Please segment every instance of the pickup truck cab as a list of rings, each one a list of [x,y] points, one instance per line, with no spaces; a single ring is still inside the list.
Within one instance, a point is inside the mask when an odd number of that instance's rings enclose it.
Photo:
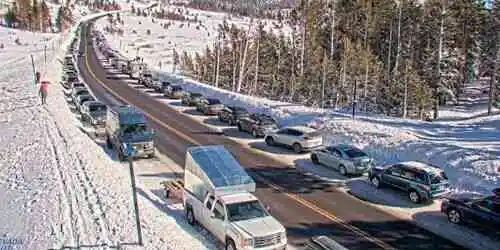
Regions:
[[[192,225],[199,223],[215,236],[219,241],[224,243],[227,250],[248,250],[252,249],[267,250],[286,250],[287,241],[285,228],[267,211],[257,197],[251,193],[255,191],[255,183],[233,156],[222,146],[201,146],[189,148],[186,157],[186,163],[184,175],[184,192],[183,199],[187,222]]]

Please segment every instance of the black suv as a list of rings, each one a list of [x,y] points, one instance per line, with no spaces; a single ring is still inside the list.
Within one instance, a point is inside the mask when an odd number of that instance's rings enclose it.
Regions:
[[[261,137],[265,136],[267,132],[278,129],[277,122],[270,116],[265,114],[255,113],[241,118],[240,118],[237,124],[239,130],[251,133],[255,137]]]
[[[231,106],[227,106],[218,113],[218,117],[220,121],[229,123],[229,125],[236,125],[237,123],[240,119],[249,115],[248,111],[244,108],[243,107]]]
[[[164,93],[165,89],[170,85],[170,83],[165,81],[163,81],[159,84],[157,86],[156,84],[154,88],[156,92],[160,93]]]
[[[198,93],[190,92],[183,96],[181,102],[183,105],[190,106],[196,106],[200,103],[203,98],[202,94]]]
[[[447,215],[449,221],[454,224],[467,223],[474,224],[484,228],[492,230],[492,232],[496,232],[500,227],[500,193],[492,196],[482,196],[471,194],[458,194],[448,195],[443,201],[441,205],[441,211]]]

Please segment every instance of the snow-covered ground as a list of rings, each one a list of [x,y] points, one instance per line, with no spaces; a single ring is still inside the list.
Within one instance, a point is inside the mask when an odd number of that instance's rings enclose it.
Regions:
[[[173,64],[173,49],[181,56],[184,50],[189,53],[202,52],[209,43],[214,43],[217,38],[217,31],[220,24],[225,20],[231,25],[234,24],[251,32],[255,31],[257,24],[257,20],[250,21],[250,18],[241,17],[234,17],[228,18],[228,14],[220,12],[211,12],[176,6],[171,6],[165,7],[165,11],[181,11],[185,17],[194,20],[195,16],[198,22],[176,21],[164,19],[150,18],[139,17],[132,14],[123,14],[121,17],[125,24],[115,24],[113,27],[124,30],[123,36],[116,34],[108,34],[108,40],[111,46],[120,50],[126,56],[132,58],[136,56],[141,56],[152,67],[167,70],[172,70]],[[263,19],[265,30],[272,30],[277,33],[283,32],[284,35],[290,33],[289,27],[277,28],[276,21],[272,20]],[[110,24],[104,17],[96,22],[96,26],[102,28]],[[169,22],[173,24],[169,27],[165,29],[163,25]]]
[[[33,34],[34,33],[0,28],[0,41],[6,47],[0,50],[2,60],[0,78],[0,141],[3,145],[0,149],[0,191],[2,198],[0,205],[0,249],[53,249],[91,247],[100,248],[121,245],[122,249],[137,249],[134,217],[128,165],[115,162],[98,142],[87,136],[87,129],[71,111],[63,89],[57,82],[60,67],[55,58],[62,56],[61,46],[65,47],[66,36]],[[138,179],[138,193],[142,227],[145,241],[143,249],[216,249],[214,243],[204,231],[187,225],[178,204],[167,204],[159,198],[159,184],[151,176],[165,174],[172,170],[164,167],[168,159],[138,162],[149,167],[140,168],[136,175]],[[36,68],[42,73],[42,79],[49,80],[53,83],[49,90],[48,105],[41,106],[38,97],[38,87],[34,85],[30,55],[34,56]],[[45,65],[44,46],[49,47]],[[14,42],[18,36],[21,46]]]

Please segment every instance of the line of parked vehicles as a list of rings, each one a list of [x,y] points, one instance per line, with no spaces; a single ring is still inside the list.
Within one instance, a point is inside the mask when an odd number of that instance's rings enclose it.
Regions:
[[[182,105],[194,107],[202,114],[210,116],[217,116],[219,120],[250,134],[256,138],[263,138],[266,144],[270,146],[283,146],[299,153],[306,151],[310,152],[310,158],[313,164],[320,164],[335,169],[342,175],[367,175],[369,182],[376,188],[388,187],[404,192],[412,203],[420,203],[438,198],[444,198],[441,209],[451,223],[457,223],[471,222],[494,230],[500,226],[500,189],[495,189],[492,196],[477,196],[471,197],[464,195],[450,193],[450,184],[445,173],[440,167],[417,161],[400,162],[383,166],[376,166],[373,158],[359,148],[347,144],[331,145],[325,145],[320,131],[306,126],[290,126],[280,127],[277,121],[272,117],[263,113],[251,113],[244,107],[225,105],[218,99],[203,96],[203,94],[184,90],[182,84],[160,79],[151,72],[146,65],[141,65],[137,79],[140,84],[152,89],[170,99],[180,99]],[[107,51],[101,38],[99,48],[103,51]],[[211,207],[212,214],[215,207]]]

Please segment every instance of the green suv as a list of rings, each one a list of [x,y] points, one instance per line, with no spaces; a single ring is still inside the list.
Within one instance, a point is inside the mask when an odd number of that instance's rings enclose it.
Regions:
[[[426,200],[431,200],[440,197],[449,192],[449,184],[448,179],[443,170],[435,166],[420,162],[414,161],[402,162],[382,167],[375,167],[370,169],[369,176],[370,182],[377,188],[384,186],[388,186],[406,192],[410,200],[414,203],[419,203]]]

